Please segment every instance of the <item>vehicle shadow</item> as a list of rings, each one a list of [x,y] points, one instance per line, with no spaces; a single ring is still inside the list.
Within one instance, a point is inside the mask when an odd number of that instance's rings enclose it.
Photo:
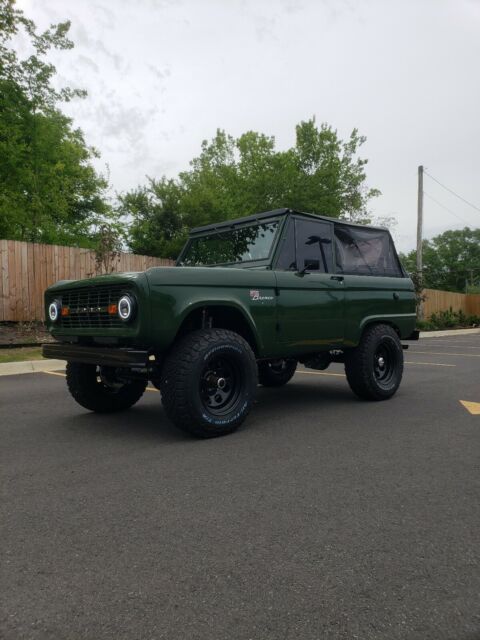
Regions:
[[[139,440],[155,442],[163,441],[165,443],[183,441],[191,439],[188,435],[179,430],[168,420],[158,398],[158,404],[139,404],[130,409],[125,411],[107,414],[88,412],[75,415],[69,421],[69,427],[78,433],[92,435],[103,438],[111,438]]]
[[[358,402],[346,383],[325,383],[313,381],[315,383],[297,380],[281,388],[273,388],[259,387],[255,411],[259,409],[264,413],[273,414],[280,410],[284,416],[289,413],[296,415],[301,408],[326,407],[331,408],[341,404]]]
[[[178,429],[167,419],[159,397],[153,402],[140,402],[130,410],[108,414],[99,414],[90,412],[78,413],[69,418],[69,427],[75,431],[77,435],[93,435],[103,438],[115,438],[167,443],[193,441],[192,437]],[[269,421],[281,415],[284,420],[290,416],[295,421],[300,411],[316,407],[333,409],[338,406],[357,403],[358,401],[346,385],[338,382],[311,382],[295,380],[284,387],[278,388],[259,387],[257,397],[251,413],[245,424],[245,428],[253,417],[256,423],[255,428],[261,428],[262,420]]]

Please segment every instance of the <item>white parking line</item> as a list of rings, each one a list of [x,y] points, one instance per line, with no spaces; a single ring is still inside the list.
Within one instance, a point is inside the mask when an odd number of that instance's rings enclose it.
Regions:
[[[345,374],[319,371],[306,371],[300,370],[296,372],[297,374],[314,375],[326,376],[341,377],[346,378]]]
[[[455,367],[458,366],[454,364],[438,363],[432,363],[413,361],[405,361],[406,364],[414,364],[430,366],[436,366],[451,367]]]
[[[430,343],[426,344],[422,342],[422,348],[433,347],[433,348],[437,347],[444,348],[444,347],[448,349],[450,348],[473,349],[480,349],[480,347],[478,344],[474,345],[466,343],[459,343],[461,342],[453,343],[447,343],[441,342],[437,343],[436,340],[434,344]]]
[[[456,356],[471,357],[475,357],[480,358],[480,354],[476,354],[456,353],[442,352],[426,351],[412,350],[412,353],[417,354],[437,355],[446,356]]]
[[[346,377],[345,374],[339,373],[328,372],[318,371],[309,371],[299,370],[295,373],[299,374],[310,375],[315,375],[339,377]],[[427,366],[453,367],[457,366],[456,364],[444,363],[434,363],[414,361],[405,361],[405,364],[409,364]]]

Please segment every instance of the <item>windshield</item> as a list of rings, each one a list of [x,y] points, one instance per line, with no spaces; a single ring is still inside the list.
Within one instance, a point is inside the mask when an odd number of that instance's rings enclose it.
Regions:
[[[239,263],[268,259],[278,226],[278,220],[221,231],[215,232],[210,235],[191,238],[180,263],[183,266],[194,266]]]

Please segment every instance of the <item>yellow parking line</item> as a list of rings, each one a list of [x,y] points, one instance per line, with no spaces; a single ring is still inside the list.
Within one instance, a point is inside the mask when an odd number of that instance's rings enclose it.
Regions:
[[[474,357],[480,358],[480,354],[474,354],[456,353],[442,352],[422,351],[412,350],[412,353],[418,354],[417,353],[423,354],[436,355],[457,356]]]
[[[63,377],[66,377],[66,374],[58,372],[50,371],[43,371],[42,373],[48,374],[51,375],[55,375]],[[147,391],[159,393],[157,389],[152,387],[148,387],[148,385],[145,390]]]
[[[473,415],[480,415],[480,403],[468,401],[460,400],[459,402]]]

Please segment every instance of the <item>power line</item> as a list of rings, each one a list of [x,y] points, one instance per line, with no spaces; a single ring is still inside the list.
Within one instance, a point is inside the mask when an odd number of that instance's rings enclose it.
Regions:
[[[469,223],[464,219],[459,216],[454,212],[450,209],[437,200],[432,196],[425,191],[424,190],[424,195],[425,195],[439,206],[446,210],[447,211],[456,218],[462,222],[468,225]]]
[[[426,171],[424,169],[424,173],[441,186],[448,191],[480,213],[480,208],[470,202],[445,185],[438,180]]]

